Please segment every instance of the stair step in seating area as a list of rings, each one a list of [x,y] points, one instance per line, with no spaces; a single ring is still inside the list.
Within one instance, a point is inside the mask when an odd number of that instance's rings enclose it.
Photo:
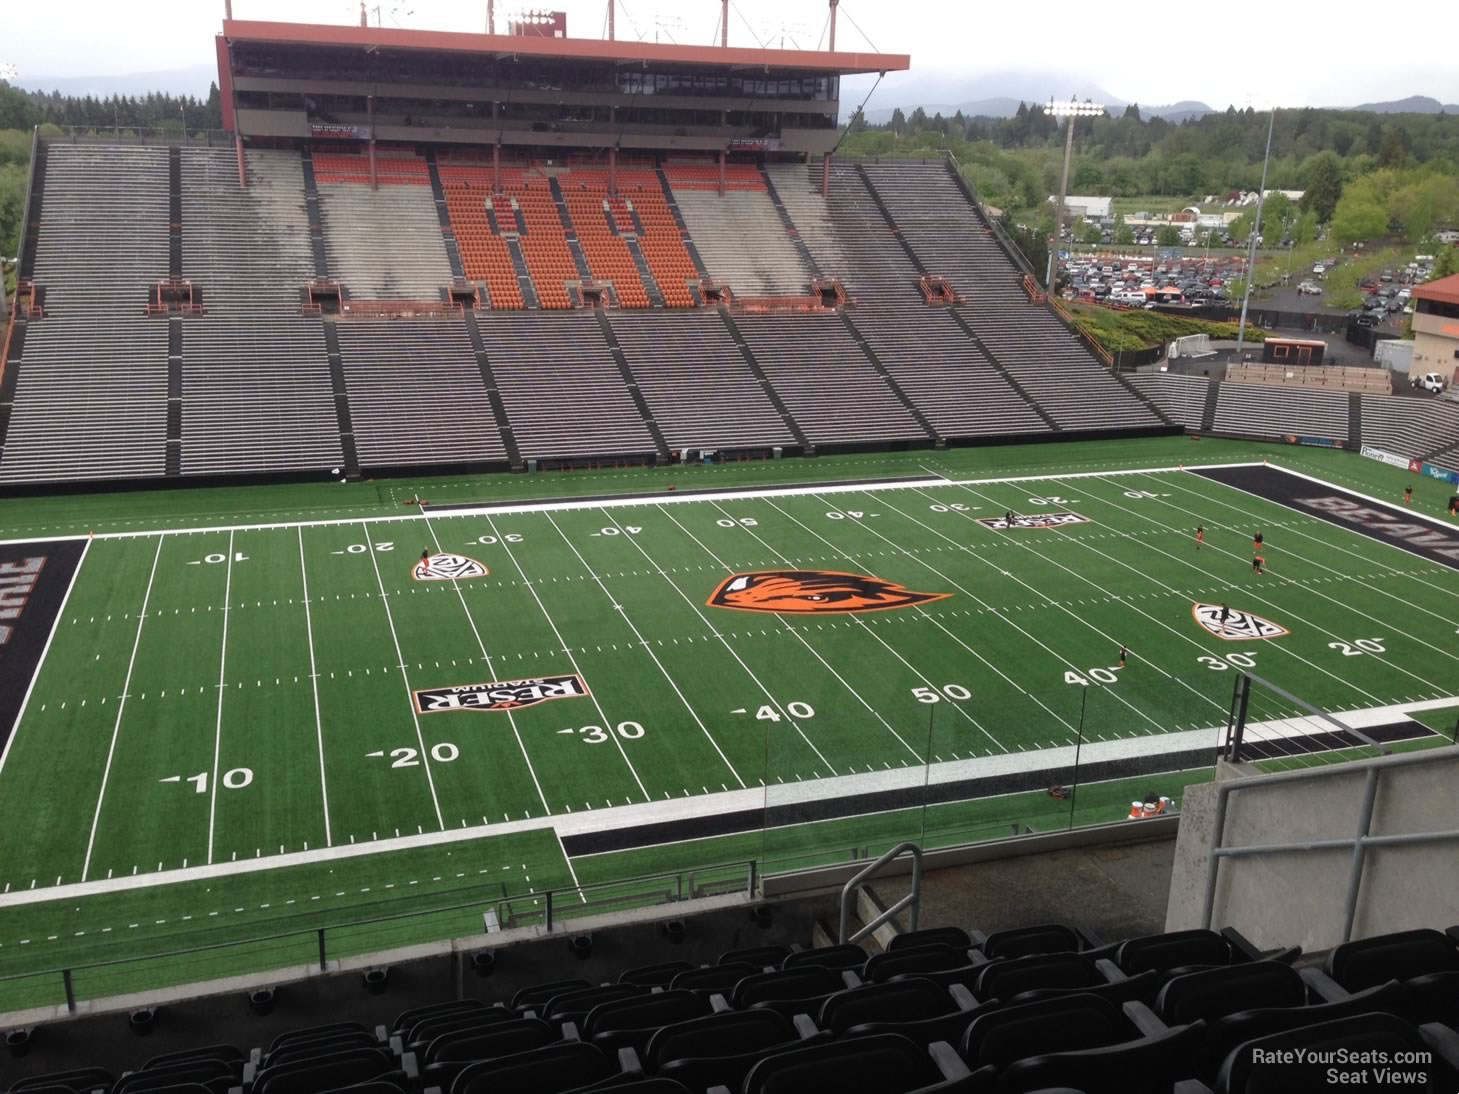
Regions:
[[[143,1090],[256,1094],[560,1094],[609,1088],[639,1094],[800,1094],[827,1090],[879,1094],[1288,1094],[1327,1089],[1324,1062],[1289,1060],[1340,1046],[1380,1059],[1421,1059],[1420,1078],[1382,1089],[1447,1094],[1459,1081],[1459,928],[1417,928],[1342,943],[1319,964],[1296,968],[1300,947],[1261,951],[1233,928],[1173,931],[1104,943],[1067,924],[1037,923],[988,932],[948,925],[898,933],[879,953],[855,945],[765,946],[723,950],[713,965],[678,961],[622,969],[597,984],[582,976],[552,979],[497,994],[491,980],[464,983],[457,995],[395,1012],[389,1020],[370,1025],[365,1005],[320,1024],[298,1024],[257,1045],[248,1044],[243,1020],[229,1040],[156,1054],[135,1069],[80,1062],[65,1071],[32,1074],[9,1088],[9,1094],[131,1094]]]
[[[608,181],[606,173],[588,169],[576,169],[559,177],[559,184],[586,261],[595,281],[612,283],[620,308],[649,308],[650,302],[637,267],[622,236],[611,230],[608,221]],[[620,197],[612,202],[622,213],[626,234],[636,230],[624,198]]]
[[[835,237],[849,264],[848,289],[859,304],[881,304],[916,308],[919,315],[926,310],[923,299],[917,288],[918,272],[899,245],[853,165],[833,163],[829,207]],[[819,177],[819,169],[805,168],[807,180],[814,183]],[[818,254],[818,263],[825,260]]]
[[[821,173],[819,167],[810,169],[800,164],[767,164],[765,170],[798,233],[824,277],[846,279],[849,265],[838,240],[829,207],[821,191]]]
[[[656,448],[614,361],[594,315],[583,311],[559,315],[482,316],[478,324],[517,444],[524,459],[550,459],[606,457],[652,454]],[[570,372],[561,367],[565,360],[573,363]]]
[[[862,441],[929,440],[923,430],[879,375],[837,316],[744,316],[736,323],[778,394],[811,442],[818,445]]]
[[[43,218],[37,239],[33,282],[45,290],[46,318],[29,323],[22,359],[9,367],[18,368],[11,419],[0,463],[0,482],[53,481],[161,476],[165,470],[168,321],[142,317],[151,287],[168,276],[169,173],[167,148],[55,142],[47,147]]]
[[[506,460],[505,450],[464,324],[437,320],[350,320],[336,324],[359,460],[364,467],[390,467],[461,462],[481,463]]]
[[[747,364],[718,313],[697,313],[675,316],[647,315],[619,312],[611,316],[613,331],[670,449],[753,448],[795,444],[794,438]]]
[[[330,274],[346,288],[350,296],[365,299],[440,299],[443,289],[451,283],[452,275],[429,182],[428,166],[424,158],[401,158],[395,180],[401,185],[382,185],[375,190],[357,180],[357,174],[329,174],[344,181],[321,180],[316,176]]]

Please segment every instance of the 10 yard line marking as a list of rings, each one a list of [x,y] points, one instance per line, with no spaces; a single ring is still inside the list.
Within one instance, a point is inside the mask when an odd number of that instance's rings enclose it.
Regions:
[[[318,678],[312,634],[312,615],[309,605],[309,597],[302,528],[297,529],[301,564],[301,578],[306,619],[306,630],[310,659],[310,680],[312,688],[319,758],[319,765],[326,845],[332,847],[332,841],[326,779],[321,715],[318,688]]]
[[[365,534],[367,550],[372,562],[396,653],[418,742],[420,758],[428,783],[439,828],[445,830],[444,820],[434,783],[429,754],[424,742],[414,697],[405,668],[405,663],[379,567],[375,548],[366,523],[361,520],[360,525]]]
[[[223,716],[223,703],[226,690],[226,648],[231,596],[231,571],[234,555],[234,533],[230,531],[227,552],[221,647],[213,765],[210,788],[207,861],[210,865],[213,861],[216,809],[219,771],[221,755],[221,732]]]
[[[87,878],[97,830],[121,723],[130,687],[130,683],[155,576],[164,538],[159,535],[156,550],[139,616],[137,629],[119,702],[113,730],[108,750],[85,855],[81,877],[84,883]]]
[[[66,607],[90,547],[92,540],[88,540],[84,546],[59,607],[40,657],[34,669],[21,704],[17,712],[9,735],[0,751],[0,771],[2,771],[10,749],[19,733],[20,726],[37,681],[45,664],[50,648],[65,612]]]

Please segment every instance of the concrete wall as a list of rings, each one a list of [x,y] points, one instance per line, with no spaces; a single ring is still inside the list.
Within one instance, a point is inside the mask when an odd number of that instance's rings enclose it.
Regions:
[[[1261,947],[1300,945],[1307,951],[1328,949],[1343,941],[1344,907],[1353,855],[1349,848],[1300,850],[1224,859],[1219,866],[1211,926],[1234,925]],[[1294,781],[1272,781],[1245,765],[1224,771],[1225,779],[1242,785],[1229,795],[1222,842],[1225,847],[1351,839],[1357,832],[1369,762],[1315,770]],[[1411,846],[1368,848],[1353,929],[1355,939],[1418,926],[1443,928],[1459,920],[1459,839]],[[1370,835],[1386,835],[1459,830],[1459,750],[1451,746],[1426,754],[1430,762],[1381,769]],[[1220,782],[1186,788],[1166,919],[1166,930],[1200,927]]]

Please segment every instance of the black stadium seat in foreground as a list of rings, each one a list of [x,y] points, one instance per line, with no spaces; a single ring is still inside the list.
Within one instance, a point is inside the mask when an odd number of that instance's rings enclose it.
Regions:
[[[809,1045],[768,1057],[757,1064],[745,1079],[742,1094],[805,1094],[809,1091],[875,1091],[879,1094],[911,1094],[915,1092],[959,1092],[973,1094],[997,1089],[991,1072],[973,1076],[944,1043],[935,1055],[896,1035],[887,1034]]]

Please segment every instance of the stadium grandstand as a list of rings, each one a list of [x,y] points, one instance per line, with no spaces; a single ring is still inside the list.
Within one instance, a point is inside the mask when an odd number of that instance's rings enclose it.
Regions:
[[[851,109],[841,81],[909,69],[909,56],[837,49],[837,0],[824,51],[730,44],[725,0],[716,47],[617,39],[570,37],[563,13],[530,13],[475,33],[232,18],[215,38],[222,132],[37,131],[0,366],[0,1085],[6,1094],[820,1094],[1284,1094],[1350,1088],[1452,1094],[1459,1084],[1459,873],[1454,868],[1459,574],[1459,404],[1397,397],[1367,369],[1234,363],[1221,377],[1122,371],[1050,295],[951,158],[870,160],[837,155]]]

